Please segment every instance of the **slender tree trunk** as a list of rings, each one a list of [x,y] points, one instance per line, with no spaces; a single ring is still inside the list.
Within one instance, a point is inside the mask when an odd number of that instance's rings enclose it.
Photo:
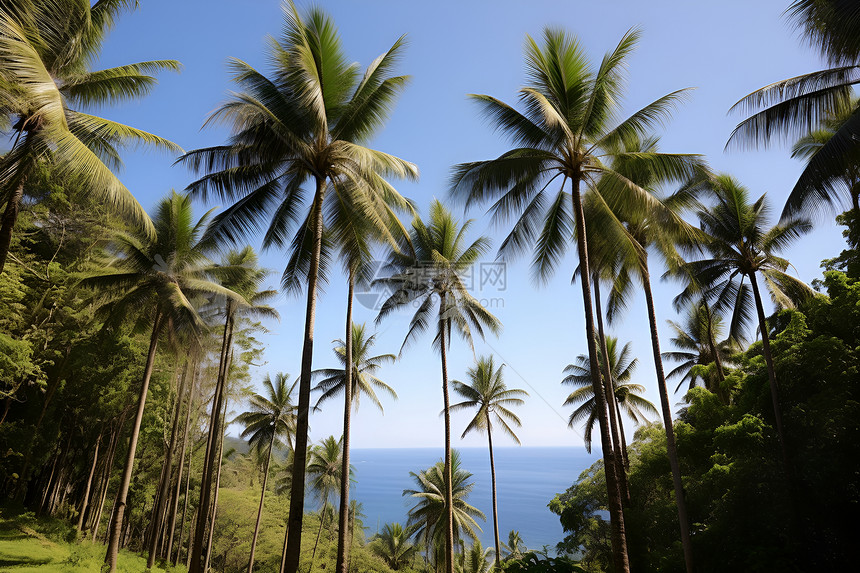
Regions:
[[[196,525],[198,518],[200,514],[200,510],[198,507],[194,512],[189,529],[189,536],[187,544],[188,548],[186,552],[186,569],[190,571],[190,567],[192,556],[192,552],[191,548],[193,541],[194,537],[194,533],[196,530]]]
[[[17,220],[23,195],[26,178],[21,177],[19,183],[9,197],[2,218],[2,226],[0,226],[0,274],[2,274],[10,247],[14,226]]]
[[[184,535],[186,515],[187,517],[188,502],[190,494],[190,479],[192,470],[191,463],[192,451],[189,449],[188,463],[184,501],[183,502],[183,509],[178,540],[176,548],[176,553],[173,560],[174,567],[178,564],[181,551],[182,541]],[[190,555],[190,547],[187,551],[187,555]]]
[[[80,533],[84,522],[84,517],[88,506],[91,488],[98,461],[98,457],[102,436],[101,430],[95,445],[92,464],[87,480],[83,496],[82,503],[76,526],[77,533]]]
[[[449,387],[447,364],[446,320],[441,315],[446,310],[446,295],[442,292],[440,303],[440,315],[439,319],[440,331],[440,341],[444,414],[445,441],[444,478],[446,486],[445,499],[446,538],[445,560],[446,564],[445,569],[446,573],[454,573],[454,547],[453,514],[452,471],[451,462],[451,433]]]
[[[693,572],[693,554],[690,533],[690,524],[688,516],[673,425],[660,348],[655,309],[651,288],[650,277],[647,260],[647,254],[642,261],[642,279],[645,295],[651,335],[652,348],[660,398],[663,422],[667,439],[667,452],[671,469],[686,570],[689,573]]]
[[[205,573],[203,556],[205,539],[212,496],[212,488],[218,437],[221,431],[221,410],[223,406],[227,372],[227,358],[232,342],[233,325],[232,306],[228,301],[225,313],[226,317],[221,352],[219,360],[219,369],[210,417],[209,431],[201,481],[200,499],[198,517],[194,528],[193,541],[189,548],[191,554],[189,572],[194,573]]]
[[[352,320],[355,277],[352,268],[349,273],[348,296],[345,341],[345,380],[343,426],[343,444],[341,476],[339,510],[338,521],[338,541],[336,567],[336,573],[348,573],[348,553],[351,549],[347,541],[349,509],[350,479],[350,436],[353,374],[353,351]]]
[[[151,569],[154,565],[158,546],[163,534],[162,524],[169,494],[169,488],[171,480],[173,454],[175,449],[183,395],[185,391],[189,363],[186,363],[183,369],[177,394],[176,406],[173,418],[170,441],[163,463],[163,478],[160,484],[156,503],[153,508],[151,532],[148,547],[147,569]]]
[[[497,496],[496,475],[494,461],[494,457],[492,441],[491,426],[488,419],[487,431],[490,461],[491,475],[492,503],[495,550],[495,566],[497,571],[501,571],[500,561],[501,551],[498,522]]]
[[[306,316],[299,387],[299,395],[296,430],[292,484],[290,500],[285,569],[286,573],[298,573],[304,508],[305,476],[307,453],[311,381],[317,287],[323,228],[322,204],[325,192],[325,179],[318,176],[316,180],[316,188],[311,217],[313,224],[313,244],[308,273],[308,282]]]
[[[286,559],[286,555],[287,543],[289,535],[289,520],[287,520],[286,523],[283,548],[281,562],[280,566],[279,573],[284,573],[285,569]]]
[[[191,413],[193,404],[195,381],[197,372],[197,361],[196,356],[191,359],[192,367],[192,371],[188,393],[182,443],[179,455],[179,463],[177,475],[177,480],[170,520],[168,542],[165,558],[169,560],[171,559],[175,530],[176,520],[185,462],[185,453],[187,446],[189,431]],[[183,511],[183,527],[184,523],[185,514]],[[186,502],[187,500],[187,488],[186,490]],[[172,564],[176,565],[175,559]]]
[[[784,468],[787,478],[791,480],[792,473],[787,452],[785,436],[783,428],[778,383],[775,372],[767,325],[762,302],[758,287],[756,273],[751,273],[749,276],[754,296],[763,346],[763,352],[767,366],[769,382],[774,413],[774,418],[782,455]]]
[[[217,510],[220,493],[220,479],[222,471],[223,461],[223,449],[226,426],[227,401],[225,396],[223,407],[223,420],[220,426],[220,432],[218,436],[217,467],[215,476],[214,493],[214,498],[212,506],[208,540],[205,554],[203,571],[208,573],[210,562],[215,529]],[[227,378],[232,360],[232,351],[225,366],[224,383],[226,388]]]
[[[120,538],[125,512],[127,495],[130,484],[137,444],[145,406],[149,383],[153,369],[159,333],[161,329],[162,317],[160,310],[156,309],[148,354],[139,396],[136,415],[129,444],[128,453],[116,502],[113,512],[113,522],[111,527],[105,559],[106,564],[110,573],[116,572],[116,567]]]
[[[325,500],[321,511],[320,518],[320,523],[314,546],[312,552],[312,556],[309,568],[307,573],[311,573],[313,569],[315,560],[315,555],[317,550],[318,544],[325,519],[327,511],[327,500]]]
[[[95,542],[100,528],[102,514],[109,488],[110,483],[111,471],[113,467],[118,444],[121,437],[125,419],[130,408],[126,406],[120,415],[117,421],[116,426],[112,433],[107,457],[105,459],[105,465],[103,473],[101,498],[98,509],[92,524],[92,541]]]
[[[580,280],[583,296],[586,335],[593,389],[599,424],[607,487],[613,562],[616,573],[630,573],[621,494],[616,473],[604,390],[602,386],[597,356],[590,276],[584,215],[579,187],[581,177],[574,177],[572,181],[572,191],[573,209],[575,217],[577,245],[580,262]]]
[[[615,405],[617,417],[619,424],[619,431],[621,442],[622,460],[624,465],[625,471],[629,471],[629,460],[627,452],[627,446],[622,417],[619,403],[616,400]]]
[[[264,467],[264,473],[262,483],[262,490],[254,532],[252,540],[248,570],[248,573],[252,573],[253,569],[255,555],[255,551],[261,520],[262,512],[264,505],[264,500],[267,484],[269,467],[276,433],[273,430],[267,457]]]
[[[594,287],[594,301],[597,320],[600,351],[603,357],[602,370],[606,400],[608,409],[614,458],[623,505],[627,506],[630,502],[630,493],[624,461],[626,447],[622,445],[619,428],[620,422],[614,389],[615,385],[610,368],[608,350],[605,333],[602,309],[602,302],[599,287],[599,280],[596,276],[593,281]]]

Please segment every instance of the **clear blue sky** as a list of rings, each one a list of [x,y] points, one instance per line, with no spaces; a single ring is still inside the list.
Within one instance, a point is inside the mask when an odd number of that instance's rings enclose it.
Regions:
[[[739,115],[726,116],[730,106],[744,95],[768,83],[821,68],[817,54],[805,46],[781,15],[789,0],[685,2],[679,0],[590,2],[512,1],[405,2],[341,0],[322,4],[339,26],[346,52],[364,67],[405,33],[409,43],[399,71],[413,77],[385,128],[371,145],[415,162],[421,170],[421,182],[397,186],[424,210],[433,196],[446,200],[446,183],[451,164],[489,158],[505,150],[506,142],[491,132],[465,94],[486,93],[513,104],[524,79],[522,49],[526,34],[539,36],[544,26],[562,27],[579,38],[595,61],[612,48],[628,28],[641,25],[643,38],[630,63],[628,97],[623,106],[628,113],[666,93],[684,87],[697,88],[662,135],[662,150],[705,154],[714,168],[735,175],[757,195],[767,192],[777,214],[801,167],[782,146],[766,151],[722,151]],[[101,65],[109,66],[156,58],[175,58],[185,65],[181,74],[164,74],[153,94],[140,102],[100,111],[106,116],[163,135],[188,149],[224,143],[224,130],[199,128],[232,88],[224,61],[234,56],[266,71],[265,36],[279,34],[283,22],[278,0],[179,0],[144,0],[138,12],[124,16],[106,43]],[[527,261],[507,265],[505,291],[486,287],[475,295],[494,300],[492,310],[505,325],[501,337],[475,343],[477,354],[495,353],[506,366],[507,385],[527,389],[532,396],[520,411],[524,426],[518,433],[525,446],[581,445],[580,431],[567,429],[568,410],[561,406],[569,390],[559,384],[563,367],[585,350],[580,296],[569,280],[576,262],[570,257],[550,285],[538,289],[530,282]],[[380,375],[398,391],[399,401],[385,400],[385,416],[364,402],[353,424],[354,447],[440,446],[442,442],[440,369],[428,337],[404,351],[402,359]],[[171,166],[175,158],[156,153],[129,152],[121,178],[148,210],[172,188],[183,189],[193,178],[184,168]],[[255,383],[267,372],[284,371],[298,377],[304,302],[281,297],[277,304],[282,321],[269,325],[267,364],[255,374]],[[319,302],[316,329],[315,367],[333,366],[331,340],[342,337],[346,294],[343,278],[334,275]],[[641,363],[635,379],[647,387],[650,400],[658,402],[643,300],[635,301],[626,319],[611,332],[630,342]],[[842,249],[842,239],[834,225],[827,221],[788,254],[801,278],[808,281],[819,276],[819,262]],[[311,414],[312,440],[339,433],[342,407],[332,400],[323,412]],[[380,325],[377,350],[397,353],[409,319],[405,313]],[[654,288],[662,334],[668,339],[665,319],[676,319],[669,303],[679,287],[662,283]],[[450,377],[462,378],[473,357],[468,348],[455,343],[450,360]],[[474,235],[489,234],[497,245],[509,229],[492,228],[483,212],[475,211]],[[283,254],[272,250],[263,255],[263,263],[274,271],[272,287],[283,269]],[[358,306],[355,320],[372,322],[376,313]],[[455,437],[466,427],[466,415],[453,417]],[[455,445],[482,446],[486,439],[475,435]]]

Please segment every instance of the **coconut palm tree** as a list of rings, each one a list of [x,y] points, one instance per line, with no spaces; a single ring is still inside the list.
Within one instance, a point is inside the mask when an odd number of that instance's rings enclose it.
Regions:
[[[465,437],[470,431],[487,432],[490,461],[496,568],[500,568],[501,544],[499,539],[496,478],[493,449],[492,434],[493,423],[519,445],[520,441],[511,426],[520,427],[522,422],[508,407],[523,405],[528,393],[520,389],[508,389],[503,380],[502,371],[503,365],[495,368],[494,357],[480,357],[474,366],[467,369],[468,384],[455,380],[453,384],[455,392],[465,400],[451,406],[452,411],[478,409],[461,436]]]
[[[774,368],[769,335],[758,279],[762,278],[775,304],[782,308],[790,308],[813,294],[811,289],[803,282],[787,273],[789,262],[776,254],[812,228],[807,220],[794,219],[767,229],[765,225],[770,213],[764,195],[751,203],[748,190],[729,175],[720,175],[713,178],[708,185],[716,201],[715,205],[698,212],[701,229],[706,234],[705,245],[710,257],[688,263],[684,268],[694,281],[677,297],[679,303],[701,294],[717,311],[732,308],[732,325],[744,323],[751,315],[750,308],[753,301],[758,322],[768,374],[776,428],[787,473],[790,474],[782,422],[778,385]]]
[[[320,443],[312,448],[307,470],[311,487],[317,499],[321,503],[320,516],[320,523],[311,559],[311,564],[309,570],[313,570],[313,564],[318,544],[327,513],[329,503],[331,499],[339,494],[341,482],[343,478],[342,469],[343,441],[330,435]]]
[[[492,560],[494,552],[492,548],[483,548],[480,540],[475,540],[468,550],[463,551],[462,560],[459,570],[460,573],[490,573],[491,571],[498,570],[499,566],[499,561],[498,554],[495,555],[496,563],[496,569],[492,567]]]
[[[115,570],[119,541],[139,433],[159,338],[164,331],[184,328],[188,331],[200,331],[206,327],[191,300],[199,296],[220,296],[237,303],[244,301],[240,295],[210,280],[213,265],[204,257],[208,244],[200,239],[209,217],[205,214],[195,225],[189,196],[172,193],[159,203],[154,218],[155,235],[152,239],[147,235],[119,234],[115,237],[113,250],[118,254],[106,273],[85,279],[84,284],[113,295],[114,299],[108,307],[115,319],[130,317],[139,322],[145,321],[151,323],[151,338],[125,465],[114,509],[105,561],[111,571]]]
[[[642,395],[645,391],[644,386],[631,382],[633,374],[638,364],[638,359],[631,359],[632,353],[629,342],[622,347],[619,355],[618,348],[618,338],[606,336],[607,362],[618,407],[618,420],[622,421],[621,414],[623,410],[637,426],[648,421],[646,414],[657,416],[656,407]],[[569,417],[569,423],[571,427],[584,422],[584,440],[587,451],[591,451],[593,428],[597,421],[597,415],[591,379],[590,362],[587,356],[582,354],[577,357],[576,362],[565,367],[562,383],[571,385],[577,388],[567,397],[564,406],[579,404]],[[602,370],[604,366],[603,353],[599,352],[598,360]],[[623,423],[621,429],[623,436]]]
[[[448,514],[453,515],[452,537],[457,545],[463,534],[473,540],[477,539],[477,531],[481,530],[475,518],[486,519],[484,513],[467,503],[466,499],[474,486],[474,482],[469,481],[473,474],[461,468],[460,453],[452,449],[450,458],[451,478],[450,496],[447,490],[447,482],[444,461],[437,462],[434,466],[418,473],[410,472],[417,489],[408,489],[403,491],[403,495],[414,498],[417,503],[409,510],[407,526],[416,538],[424,540],[429,551],[433,548],[437,565],[443,558],[447,564]],[[446,507],[450,503],[451,512]]]
[[[493,220],[500,223],[516,218],[516,223],[500,247],[500,256],[518,255],[534,246],[533,277],[545,282],[560,263],[569,245],[577,244],[585,318],[585,329],[601,432],[601,443],[605,462],[615,569],[619,572],[629,571],[621,496],[618,485],[604,397],[598,368],[589,264],[581,188],[590,189],[600,180],[633,208],[647,209],[655,204],[651,195],[607,165],[609,158],[627,154],[618,150],[619,142],[632,135],[648,133],[668,118],[673,107],[683,98],[683,90],[670,93],[617,123],[624,86],[623,75],[640,33],[631,29],[597,67],[591,64],[578,41],[559,29],[544,30],[542,44],[527,36],[526,47],[527,85],[519,91],[523,113],[489,95],[473,96],[494,125],[511,138],[515,147],[495,159],[457,165],[452,181],[452,193],[469,205],[492,201]],[[649,153],[639,154],[658,173],[679,178],[692,176],[698,167],[692,156]]]
[[[728,396],[720,384],[725,377],[724,366],[731,362],[731,355],[736,348],[731,339],[715,342],[722,336],[723,320],[721,316],[710,309],[706,302],[700,301],[689,306],[683,324],[670,320],[666,321],[675,335],[669,340],[677,350],[663,353],[662,357],[681,363],[666,375],[667,380],[680,379],[675,391],[677,393],[686,382],[690,390],[700,381],[706,389],[719,396],[727,404]]]
[[[515,530],[510,530],[508,538],[508,542],[503,546],[508,553],[505,559],[519,559],[522,555],[528,551],[528,550],[520,535],[519,531]]]
[[[418,546],[410,541],[411,533],[409,529],[404,527],[399,523],[386,523],[381,532],[376,535],[369,546],[372,552],[381,558],[392,569],[396,571],[404,567],[410,563],[418,552]]]
[[[258,537],[272,453],[275,445],[282,445],[285,438],[291,444],[290,436],[295,432],[296,407],[292,399],[296,383],[287,388],[289,374],[277,373],[274,384],[268,374],[263,381],[265,395],[253,394],[250,398],[250,410],[239,415],[235,421],[243,425],[242,438],[247,438],[251,447],[256,449],[262,454],[265,448],[265,460],[263,468],[262,492],[251,547],[248,569],[249,573],[253,571],[256,543]]]
[[[393,398],[397,398],[396,391],[375,375],[384,364],[395,362],[397,357],[392,354],[385,354],[370,356],[376,341],[376,334],[369,335],[365,324],[352,324],[352,353],[351,400],[357,410],[362,394],[383,412],[383,407],[376,391],[381,391]],[[314,409],[319,409],[319,405],[345,391],[348,372],[346,366],[347,358],[345,349],[347,344],[341,339],[335,340],[334,354],[343,367],[339,369],[335,368],[317,370],[312,373],[318,381],[313,390],[321,392]]]
[[[816,211],[820,213],[839,203],[839,198],[852,190],[846,186],[845,174],[855,171],[860,157],[860,101],[855,98],[853,88],[860,80],[860,8],[856,3],[825,0],[795,0],[786,12],[812,43],[817,46],[830,64],[828,68],[773,83],[757,90],[738,101],[730,110],[752,114],[735,128],[727,144],[752,147],[767,146],[776,136],[792,142],[816,129],[833,114],[845,116],[847,120],[834,127],[833,132],[809,160],[790,193],[780,217],[784,220],[795,216],[805,217]]]
[[[482,236],[467,246],[465,238],[473,220],[467,221],[461,225],[437,199],[431,203],[428,224],[416,217],[413,221],[408,240],[403,238],[399,249],[391,253],[388,268],[392,275],[375,281],[390,289],[392,294],[383,304],[376,319],[377,323],[396,310],[420,301],[410,323],[401,351],[435,322],[433,346],[440,350],[442,376],[443,412],[445,431],[445,458],[446,494],[452,496],[450,408],[447,356],[451,341],[452,331],[458,334],[472,347],[472,330],[483,338],[485,329],[497,334],[501,327],[497,318],[485,308],[467,290],[464,275],[489,248],[489,240]],[[447,514],[446,573],[453,573],[454,535],[453,499],[449,497],[445,506]]]
[[[210,508],[214,482],[219,464],[217,436],[222,434],[222,418],[219,414],[226,402],[226,393],[229,370],[229,358],[232,354],[234,332],[237,321],[248,316],[278,318],[278,313],[264,303],[277,295],[276,291],[263,288],[263,283],[269,274],[268,270],[260,268],[257,255],[251,247],[247,246],[240,250],[230,250],[225,256],[221,264],[212,270],[224,285],[242,296],[243,301],[216,299],[207,309],[223,316],[224,324],[222,332],[219,362],[209,424],[209,432],[204,456],[199,507]],[[197,570],[203,566],[204,556],[204,540],[207,530],[212,528],[204,512],[203,518],[197,520],[194,532],[194,542],[191,548],[191,568]]]
[[[391,237],[380,202],[407,204],[383,177],[417,178],[417,168],[406,161],[364,145],[384,123],[396,97],[408,78],[391,74],[403,47],[403,37],[371,64],[362,76],[357,65],[349,63],[333,20],[317,7],[301,15],[290,1],[284,3],[285,24],[281,36],[268,44],[274,68],[270,78],[236,58],[229,64],[240,91],[211,116],[207,123],[227,122],[233,132],[227,144],[193,151],[179,160],[193,169],[207,173],[189,186],[193,193],[206,200],[211,194],[235,203],[214,219],[213,234],[233,239],[258,230],[270,219],[263,240],[264,248],[292,246],[292,251],[307,253],[292,259],[305,261],[284,278],[285,286],[296,279],[307,284],[307,302],[301,367],[293,484],[294,491],[290,501],[290,523],[286,568],[295,572],[299,561],[303,512],[316,298],[323,250],[326,204],[341,201],[354,207],[356,216],[374,222],[383,236]],[[304,187],[308,181],[315,187],[310,194]]]
[[[50,158],[59,176],[74,176],[82,188],[152,235],[154,229],[143,208],[112,172],[121,166],[120,149],[131,146],[148,145],[174,152],[182,151],[176,144],[147,132],[76,110],[120,103],[141,98],[150,92],[156,83],[153,73],[163,70],[178,71],[180,64],[173,60],[156,60],[92,71],[91,63],[97,61],[102,42],[122,12],[135,7],[137,3],[124,1],[74,2],[69,1],[39,2],[17,0],[0,2],[0,111],[0,129],[12,136],[11,148],[0,160],[0,204],[4,208],[0,230],[0,273],[4,268],[14,228],[28,180],[44,157]]]

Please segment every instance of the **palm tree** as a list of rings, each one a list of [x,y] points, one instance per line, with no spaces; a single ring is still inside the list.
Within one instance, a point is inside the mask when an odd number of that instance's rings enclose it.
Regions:
[[[463,533],[473,540],[477,539],[476,529],[482,530],[474,518],[485,519],[485,515],[479,510],[466,502],[466,498],[473,488],[475,483],[469,481],[473,474],[461,468],[460,453],[452,449],[450,458],[451,480],[451,487],[448,491],[444,460],[437,463],[433,466],[419,473],[409,472],[418,489],[405,489],[402,494],[416,499],[415,505],[409,510],[407,526],[417,538],[425,540],[429,552],[431,547],[435,548],[437,567],[439,561],[444,558],[447,564],[448,534],[457,544]],[[453,527],[448,527],[448,514],[453,516]],[[443,548],[441,559],[438,549]]]
[[[329,501],[340,492],[340,484],[343,479],[342,469],[343,439],[337,439],[333,436],[329,436],[311,450],[311,454],[307,469],[307,473],[310,479],[310,486],[321,503],[320,518],[320,523],[312,555],[309,571],[313,571],[313,563],[327,512]]]
[[[712,300],[715,310],[732,309],[732,325],[741,324],[750,318],[751,297],[754,302],[768,375],[774,412],[774,418],[787,474],[790,475],[776,375],[774,369],[768,329],[757,279],[762,276],[776,306],[783,308],[790,308],[813,293],[806,284],[786,273],[790,263],[776,254],[812,228],[808,221],[796,219],[765,229],[769,213],[764,194],[754,202],[750,202],[749,191],[728,175],[719,175],[708,184],[716,200],[716,205],[698,212],[701,228],[706,235],[705,246],[712,257],[688,263],[685,268],[694,282],[676,299],[681,302],[697,295],[700,289],[706,300]]]
[[[199,507],[210,508],[215,475],[220,467],[217,451],[218,436],[223,433],[221,412],[225,403],[229,369],[229,358],[232,354],[234,332],[237,320],[249,316],[261,316],[278,319],[278,313],[264,303],[278,294],[273,290],[263,290],[262,284],[270,272],[259,267],[257,255],[251,247],[247,246],[240,250],[230,250],[225,256],[222,264],[212,270],[225,286],[242,296],[243,301],[217,299],[210,306],[223,316],[224,320],[218,369],[210,416],[208,437],[204,456]],[[204,565],[204,541],[207,527],[212,530],[205,513],[203,517],[197,520],[194,533],[194,542],[191,549],[191,569],[197,571]]]
[[[452,330],[457,333],[472,347],[472,329],[483,337],[485,329],[497,334],[501,327],[497,318],[485,308],[468,292],[463,276],[488,249],[489,240],[482,236],[466,247],[466,235],[473,220],[467,221],[461,225],[437,199],[430,206],[429,225],[416,217],[413,221],[408,240],[402,239],[400,249],[391,253],[388,269],[394,274],[377,282],[391,289],[392,294],[383,304],[376,319],[377,323],[396,310],[417,301],[422,301],[412,317],[401,351],[435,321],[434,346],[439,349],[441,358],[444,421],[445,429],[445,472],[447,487],[444,491],[449,495],[445,508],[447,514],[446,573],[454,573],[454,523],[452,494],[450,409],[447,355],[450,346]]]
[[[544,29],[543,46],[528,36],[526,42],[527,85],[519,91],[524,113],[488,95],[474,96],[488,118],[514,141],[515,148],[492,160],[467,163],[455,167],[451,191],[469,205],[492,200],[493,219],[499,223],[518,218],[500,249],[500,255],[516,255],[534,246],[533,269],[535,278],[543,282],[548,279],[575,238],[579,260],[589,358],[601,432],[601,443],[605,462],[615,569],[619,572],[629,571],[621,496],[616,475],[605,402],[598,367],[585,219],[582,207],[582,185],[592,189],[598,180],[633,207],[645,209],[654,203],[652,196],[607,165],[606,159],[627,154],[618,150],[618,143],[633,135],[647,133],[668,118],[672,109],[683,98],[683,90],[670,93],[615,124],[624,87],[623,74],[640,32],[629,30],[595,70],[578,42],[561,30]],[[639,154],[656,172],[678,178],[692,176],[697,168],[692,156],[647,153]]]
[[[499,557],[497,553],[495,554],[496,566],[496,570],[491,564],[491,560],[494,552],[492,548],[483,548],[480,540],[475,540],[468,550],[463,552],[460,573],[490,573],[490,571],[499,570]]]
[[[742,98],[730,109],[752,114],[735,128],[726,145],[756,146],[769,144],[775,136],[782,136],[788,141],[793,141],[816,129],[832,114],[850,116],[848,120],[834,127],[833,133],[810,158],[789,196],[782,213],[782,220],[823,210],[834,205],[846,191],[853,194],[850,186],[846,186],[845,174],[854,172],[860,156],[860,114],[860,101],[855,98],[852,86],[860,83],[860,13],[857,3],[826,0],[795,0],[786,12],[812,43],[817,45],[831,67],[767,85]]]
[[[411,531],[398,523],[387,523],[383,528],[374,538],[370,546],[371,551],[382,559],[392,569],[396,571],[408,565],[418,552],[418,546],[410,542]]]
[[[477,412],[467,426],[461,437],[465,437],[471,431],[486,432],[488,437],[489,454],[490,460],[496,568],[500,568],[501,547],[498,528],[497,495],[492,436],[493,421],[507,435],[520,445],[520,441],[511,426],[521,427],[521,421],[508,407],[522,405],[528,393],[520,389],[508,389],[503,381],[502,372],[503,365],[495,368],[494,357],[480,357],[474,366],[467,370],[469,385],[458,381],[453,381],[454,390],[465,400],[450,407],[452,411],[477,408]]]
[[[222,296],[227,300],[242,302],[241,296],[209,280],[212,266],[204,255],[208,245],[200,239],[208,219],[205,214],[197,223],[193,223],[191,199],[187,196],[173,192],[157,205],[154,221],[155,237],[118,234],[113,242],[117,258],[111,265],[111,272],[85,279],[84,283],[114,295],[116,299],[109,305],[114,318],[133,317],[137,321],[149,321],[152,326],[150,341],[127,457],[115,505],[105,561],[111,571],[115,571],[119,540],[141,424],[159,336],[166,329],[188,328],[192,330],[202,330],[205,326],[191,301],[196,296]]]
[[[351,400],[357,410],[362,394],[382,411],[383,407],[376,391],[381,391],[396,399],[397,395],[393,388],[375,375],[384,364],[396,362],[396,356],[392,354],[370,355],[376,340],[376,333],[368,336],[366,324],[353,324],[351,329],[352,337],[352,353]],[[319,409],[320,404],[344,392],[348,373],[346,366],[346,343],[338,338],[335,342],[334,352],[339,362],[344,366],[340,369],[332,368],[313,371],[313,377],[318,379],[317,385],[312,390],[321,392],[314,409]]]
[[[250,410],[239,415],[235,421],[245,426],[240,437],[248,438],[249,444],[261,453],[265,450],[265,459],[263,470],[262,490],[249,558],[248,573],[253,571],[255,552],[269,472],[269,467],[274,446],[282,444],[285,437],[291,444],[290,436],[295,433],[295,405],[291,399],[295,384],[287,388],[288,374],[277,373],[274,384],[268,374],[263,382],[266,395],[255,394],[250,397]]]
[[[705,301],[700,301],[689,306],[683,325],[668,319],[667,323],[675,335],[669,340],[677,350],[663,353],[662,357],[681,363],[666,375],[667,380],[679,377],[679,383],[674,392],[678,392],[686,382],[691,390],[700,379],[705,388],[717,395],[727,404],[729,399],[721,383],[725,376],[723,366],[731,361],[731,355],[735,347],[730,338],[716,343],[723,330],[723,318],[711,310]]]
[[[0,129],[11,133],[12,147],[0,160],[0,204],[5,206],[0,227],[0,273],[4,269],[13,231],[28,180],[43,157],[50,157],[60,176],[72,176],[81,182],[81,187],[151,234],[155,231],[142,207],[111,171],[121,167],[120,150],[124,147],[146,144],[177,153],[182,151],[176,144],[147,132],[72,109],[76,107],[90,108],[138,99],[150,92],[156,83],[152,73],[162,70],[178,71],[180,64],[173,60],[148,61],[101,70],[90,70],[91,63],[98,60],[102,42],[122,11],[136,7],[136,2],[119,1],[81,2],[36,2],[25,0],[0,4],[0,114]]]
[[[406,203],[383,178],[387,176],[417,178],[417,167],[403,160],[363,145],[382,126],[396,97],[408,78],[390,75],[403,47],[403,37],[370,65],[363,76],[344,54],[336,27],[326,13],[314,7],[303,17],[289,0],[284,4],[285,24],[281,37],[269,43],[270,60],[275,63],[271,80],[239,59],[229,62],[240,91],[211,116],[207,123],[227,122],[233,131],[228,144],[189,152],[181,160],[193,169],[209,172],[189,188],[205,200],[211,193],[235,203],[216,218],[213,233],[232,239],[256,231],[272,215],[263,241],[264,247],[292,245],[293,254],[300,251],[308,254],[285,280],[307,277],[307,302],[301,367],[293,485],[295,490],[291,496],[286,565],[288,571],[295,571],[299,561],[304,500],[304,472],[306,468],[315,311],[325,223],[324,206],[333,201],[355,206],[355,215],[376,223],[382,236],[391,237],[380,206],[381,201]],[[308,180],[315,186],[310,198],[303,186]]]
[[[612,385],[618,408],[617,414],[620,423],[622,409],[632,420],[637,425],[648,421],[646,414],[658,415],[654,405],[641,395],[645,392],[644,386],[631,382],[633,374],[638,364],[638,359],[631,359],[632,354],[629,342],[624,345],[618,354],[618,339],[607,335],[606,342],[608,360],[606,361],[611,375]],[[579,404],[569,417],[569,426],[584,422],[584,440],[587,451],[591,452],[593,429],[597,419],[589,361],[587,356],[580,354],[574,364],[569,364],[564,370],[565,377],[561,383],[571,385],[576,388],[567,398],[564,405]],[[603,353],[599,351],[598,359],[602,369],[604,365]],[[620,434],[624,435],[622,423]]]
[[[508,553],[506,559],[519,559],[522,555],[528,551],[518,530],[512,530],[509,532],[508,541],[504,546],[504,547]]]

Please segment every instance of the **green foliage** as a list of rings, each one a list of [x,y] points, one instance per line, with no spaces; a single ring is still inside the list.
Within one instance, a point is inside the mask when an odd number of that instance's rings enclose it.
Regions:
[[[552,557],[541,556],[534,552],[528,552],[519,559],[510,560],[505,562],[502,570],[507,573],[584,573],[589,570],[583,568],[577,563],[566,557]]]

